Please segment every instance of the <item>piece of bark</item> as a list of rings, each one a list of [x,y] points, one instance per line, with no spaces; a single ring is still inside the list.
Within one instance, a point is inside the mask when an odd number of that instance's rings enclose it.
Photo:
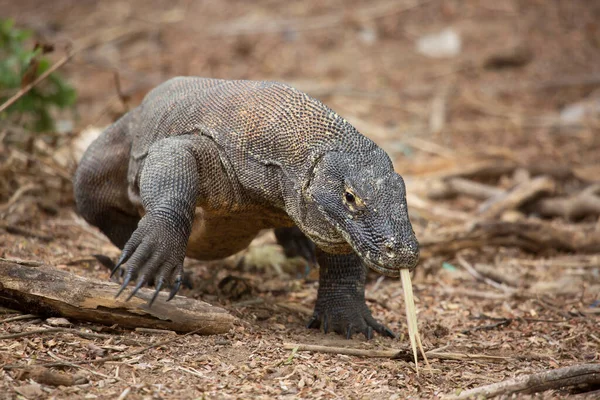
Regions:
[[[585,384],[590,385],[595,385],[600,383],[600,364],[581,364],[522,376],[496,383],[475,388],[464,391],[457,395],[454,394],[445,396],[442,398],[455,400],[468,399],[489,398],[501,395],[509,396],[516,393],[532,394],[554,389]]]
[[[517,185],[511,190],[499,198],[493,198],[488,202],[482,204],[480,208],[479,219],[493,219],[499,217],[504,211],[516,209],[528,202],[536,199],[545,194],[554,193],[556,185],[554,181],[550,178],[546,176],[541,176]]]
[[[43,367],[29,367],[17,373],[16,378],[20,380],[26,380],[31,379],[40,384],[55,386],[70,386],[84,384],[88,382],[87,378],[83,376],[65,373],[59,373]]]
[[[150,309],[147,304],[155,290],[142,288],[131,300],[125,301],[127,294],[115,299],[115,295],[121,286],[113,282],[84,278],[68,272],[48,267],[31,267],[4,262],[0,262],[0,305],[10,307],[28,313],[47,316],[61,316],[73,320],[80,320],[111,325],[116,324],[128,328],[140,327],[171,330],[178,332],[188,332],[200,329],[199,334],[216,334],[228,332],[235,318],[223,309],[195,299],[177,296],[169,302],[165,302],[168,293],[161,294]]]

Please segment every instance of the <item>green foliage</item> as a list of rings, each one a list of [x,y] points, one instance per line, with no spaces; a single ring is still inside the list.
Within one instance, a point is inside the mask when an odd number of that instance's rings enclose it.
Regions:
[[[13,19],[0,20],[0,104],[2,104],[22,87],[36,79],[50,67],[50,62],[44,57],[44,53],[51,51],[50,47],[36,45],[32,51],[27,44],[32,32],[15,28]],[[76,99],[76,91],[59,74],[53,73],[42,82],[23,96],[0,115],[0,120],[8,120],[20,124],[29,129],[40,132],[54,130],[54,123],[51,113],[54,108],[63,109],[73,105]]]

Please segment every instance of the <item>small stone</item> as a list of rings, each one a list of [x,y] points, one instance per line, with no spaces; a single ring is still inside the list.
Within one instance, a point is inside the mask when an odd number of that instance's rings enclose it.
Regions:
[[[52,326],[60,327],[63,326],[71,326],[72,324],[67,319],[63,318],[54,317],[52,318],[48,318],[46,319],[46,323]]]
[[[440,32],[424,36],[418,39],[416,46],[419,53],[432,58],[448,58],[457,56],[461,50],[461,39],[458,33],[454,29],[448,28]]]

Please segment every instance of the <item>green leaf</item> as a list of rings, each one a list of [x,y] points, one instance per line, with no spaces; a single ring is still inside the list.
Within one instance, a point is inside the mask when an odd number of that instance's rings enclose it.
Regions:
[[[24,75],[28,74],[27,80],[38,77],[51,67],[50,61],[42,55],[42,48],[30,49],[27,40],[33,32],[15,28],[13,19],[0,19],[0,94],[0,102],[3,102],[20,88]],[[8,119],[39,132],[47,131],[54,129],[53,110],[66,108],[73,105],[76,100],[76,90],[57,73],[53,73],[24,95],[1,115],[2,119]]]
[[[455,266],[447,262],[443,262],[442,267],[444,269],[453,272],[454,272],[458,269]]]

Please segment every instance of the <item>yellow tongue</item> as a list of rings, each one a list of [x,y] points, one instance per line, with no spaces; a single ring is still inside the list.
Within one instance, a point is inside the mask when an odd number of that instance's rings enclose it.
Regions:
[[[414,356],[417,374],[419,374],[418,362],[417,345],[428,368],[431,369],[427,358],[423,349],[418,329],[415,305],[410,274],[409,269],[400,269],[400,275],[403,288],[406,310],[408,331],[412,349]]]

